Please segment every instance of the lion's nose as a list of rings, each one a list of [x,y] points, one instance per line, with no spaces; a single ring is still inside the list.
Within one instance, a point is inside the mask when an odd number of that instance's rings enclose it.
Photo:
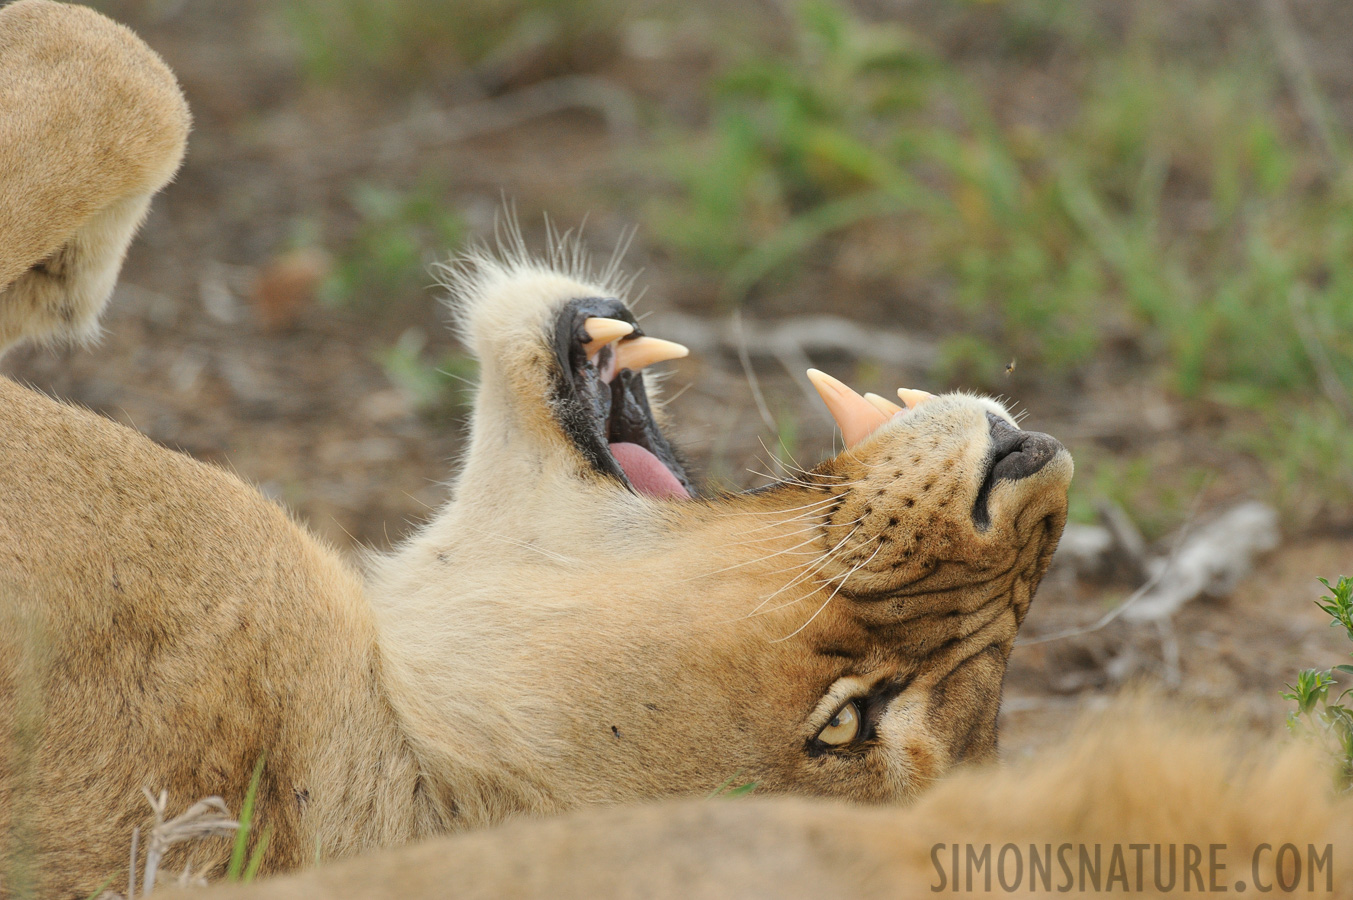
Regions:
[[[991,443],[985,472],[975,500],[972,514],[975,525],[979,531],[985,531],[990,525],[988,502],[992,489],[1001,481],[1018,481],[1032,476],[1064,450],[1060,442],[1046,434],[1019,430],[992,413],[987,413]]]
[[[1063,445],[1054,438],[1044,433],[1023,431],[1013,427],[1006,421],[991,413],[987,413],[992,444],[988,466],[987,483],[992,485],[999,480],[1015,481],[1031,476],[1040,470],[1063,449]]]

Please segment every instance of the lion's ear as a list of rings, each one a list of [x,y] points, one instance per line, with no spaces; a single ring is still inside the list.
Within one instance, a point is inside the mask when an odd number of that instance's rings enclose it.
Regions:
[[[128,29],[87,8],[44,0],[19,0],[0,9],[0,351],[19,341],[85,340],[98,333],[98,319],[113,289],[126,249],[148,210],[150,198],[172,178],[182,160],[190,123],[189,112],[174,75],[158,56]]]

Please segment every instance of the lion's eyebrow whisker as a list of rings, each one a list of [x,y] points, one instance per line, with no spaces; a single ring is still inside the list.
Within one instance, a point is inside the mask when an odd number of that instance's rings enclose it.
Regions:
[[[779,524],[790,522],[810,516],[818,515],[821,509],[838,502],[843,494],[833,493],[832,495],[805,505],[781,510],[743,511],[727,514],[732,515],[761,516],[782,515],[786,513],[800,513],[783,520],[779,523],[771,523],[765,527],[774,527]]]
[[[801,595],[795,599],[764,610],[755,610],[740,618],[746,619],[769,615],[796,605],[811,597],[819,588],[815,588],[806,593]]]
[[[787,478],[786,476],[775,474],[750,467],[748,467],[743,470],[750,474],[759,476],[768,479],[774,483],[783,484],[787,483],[797,485],[804,486],[804,483],[792,478]]]
[[[784,551],[782,555],[793,556],[816,556],[819,551],[810,547],[806,549],[794,549],[805,546],[801,543],[790,549]],[[753,540],[723,544],[727,548],[750,546],[755,546],[772,538],[763,538]],[[786,537],[792,537],[817,531],[817,527],[813,527],[790,533]],[[798,568],[801,564],[796,564],[788,568]],[[764,556],[760,558],[769,560],[770,556]],[[772,572],[767,574],[776,574]]]
[[[843,544],[839,543],[818,554],[808,551],[801,551],[792,555],[812,555],[817,557],[810,563],[796,564],[766,573],[768,576],[806,569],[812,569],[818,567],[830,558],[832,554],[837,552]],[[852,522],[843,524],[843,527],[853,525],[858,526],[842,540],[848,540],[858,528],[859,524],[863,521],[863,517]]]
[[[779,476],[764,472],[748,470],[776,481],[808,487],[821,487],[824,480],[836,482],[833,487],[855,482],[847,475],[814,472],[803,468],[791,454],[790,459],[793,464],[787,463],[777,454],[769,449],[762,438],[758,437],[758,442],[766,456],[762,463],[785,473]],[[794,471],[812,480],[805,481],[788,474]]]
[[[798,576],[791,580],[778,590],[765,598],[754,608],[745,614],[729,621],[736,622],[770,614],[797,604],[811,596],[817,589],[816,587],[793,600],[766,609],[762,609],[773,598],[784,591],[802,584],[818,572],[827,564],[828,560],[824,558],[818,561],[815,566],[806,570]]]
[[[748,529],[734,533],[738,535],[752,534],[763,531],[778,529],[806,521],[814,521],[816,525],[826,525],[827,521],[820,521],[824,511],[820,509],[812,509],[793,516],[761,525],[755,528]]]
[[[785,591],[809,581],[823,569],[830,561],[829,556],[825,556],[776,591],[764,598],[757,606],[739,619],[747,619],[763,615],[767,615],[801,602],[818,589],[817,587],[793,600],[765,609],[766,604]]]
[[[743,471],[769,480],[768,484],[764,485],[759,489],[765,489],[771,487],[793,487],[808,490],[818,490],[826,488],[831,490],[851,488],[863,484],[863,481],[855,480],[826,484],[804,480],[795,476],[779,475],[749,467]]]
[[[815,518],[821,516],[826,508],[832,504],[829,501],[811,506],[800,507],[789,511],[775,511],[775,515],[784,516],[784,517],[760,526],[737,533],[742,534],[779,527],[779,526],[810,518]],[[794,515],[785,515],[790,512]]]
[[[810,579],[822,569],[830,560],[831,550],[812,563],[802,567],[802,571],[780,588],[766,597],[753,609],[742,615],[725,621],[725,625],[768,614],[795,604],[812,595],[812,591],[788,603],[778,605],[768,610],[762,608],[778,595],[789,589],[799,585]]]
[[[777,459],[776,462],[779,467],[787,471],[794,471],[814,481],[806,482],[796,479],[785,479],[794,483],[812,487],[822,486],[817,481],[823,479],[831,479],[836,482],[831,487],[854,485],[861,483],[859,479],[852,479],[846,475],[840,475],[817,472],[805,469],[794,460],[794,466]]]
[[[664,406],[669,406],[673,405],[687,392],[694,386],[695,382],[691,381],[684,385],[671,396],[662,397],[662,402]]]
[[[799,552],[794,555],[816,555],[816,560],[809,564],[797,564],[769,572],[766,575],[780,574],[818,565],[826,560],[834,553],[842,548],[839,542],[836,546],[830,547],[820,554],[815,554],[810,551]],[[863,517],[852,522],[844,523],[842,527],[853,525],[857,526],[863,521]],[[843,539],[848,541],[858,527]]]
[[[855,486],[864,483],[863,480],[844,475],[831,475],[812,473],[802,473],[813,480],[808,481],[795,477],[784,476],[777,478],[778,482],[807,488],[827,488],[832,489]],[[822,483],[826,479],[831,479],[831,483]]]
[[[753,539],[758,542],[772,539],[782,533],[783,529],[787,528],[796,531],[802,530],[807,527],[820,528],[829,523],[822,518],[821,513],[815,511],[805,513],[755,527],[731,533],[738,537],[770,531],[774,533],[768,537],[762,537]]]

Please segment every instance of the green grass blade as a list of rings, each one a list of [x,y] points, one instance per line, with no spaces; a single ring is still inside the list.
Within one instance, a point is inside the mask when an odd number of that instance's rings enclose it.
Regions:
[[[245,869],[241,881],[246,884],[253,881],[269,846],[272,830],[271,826],[265,828]]]
[[[713,799],[719,796],[735,782],[737,778],[741,775],[743,770],[738,770],[708,794],[706,799]]]
[[[902,213],[918,206],[887,191],[879,190],[829,201],[793,219],[770,238],[748,253],[734,265],[727,277],[725,291],[727,298],[734,303],[740,302],[755,284],[778,266],[803,253],[806,249],[832,233],[869,218]]]
[[[109,876],[106,880],[87,897],[86,900],[94,900],[108,889],[116,876],[115,874]]]
[[[226,880],[232,882],[239,881],[244,870],[248,842],[258,788],[260,783],[266,754],[262,754],[256,763],[239,817],[239,824],[226,875]]]

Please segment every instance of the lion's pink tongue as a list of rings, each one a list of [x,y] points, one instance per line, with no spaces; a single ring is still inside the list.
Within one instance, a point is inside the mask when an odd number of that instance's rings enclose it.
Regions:
[[[661,499],[689,499],[690,495],[681,483],[656,456],[642,446],[627,442],[610,443],[611,453],[624,472],[635,489],[639,493]]]

